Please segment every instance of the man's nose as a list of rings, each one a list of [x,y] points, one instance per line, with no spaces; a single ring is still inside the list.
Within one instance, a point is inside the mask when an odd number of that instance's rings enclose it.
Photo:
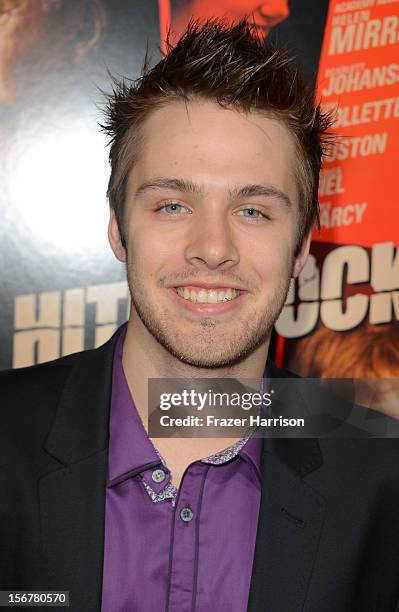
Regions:
[[[192,264],[200,267],[205,265],[210,269],[215,269],[221,267],[224,269],[231,268],[239,262],[239,253],[234,236],[234,229],[229,221],[229,219],[223,211],[217,211],[211,214],[206,214],[199,215],[191,227],[191,231],[185,253],[186,260]]]

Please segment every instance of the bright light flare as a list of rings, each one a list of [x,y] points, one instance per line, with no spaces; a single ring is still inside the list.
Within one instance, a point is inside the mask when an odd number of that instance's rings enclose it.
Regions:
[[[18,221],[28,227],[34,241],[39,243],[41,247],[51,247],[52,251],[64,251],[69,255],[76,251],[98,249],[107,245],[108,207],[106,203],[106,188],[110,170],[103,136],[85,121],[63,122],[62,129],[42,134],[35,131],[19,131],[19,143],[12,153],[15,161],[10,181],[11,206],[18,212]]]

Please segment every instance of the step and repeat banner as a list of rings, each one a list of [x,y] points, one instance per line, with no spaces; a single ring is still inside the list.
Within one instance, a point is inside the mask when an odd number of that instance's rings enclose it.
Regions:
[[[335,108],[337,139],[323,165],[320,183],[321,232],[315,232],[310,257],[299,279],[292,286],[277,324],[271,348],[276,362],[300,374],[319,377],[387,378],[399,376],[399,195],[399,0],[265,0],[221,0],[216,3],[204,0],[0,0],[0,283],[0,369],[26,366],[101,345],[128,316],[130,306],[124,266],[115,260],[107,241],[108,208],[105,195],[109,173],[106,140],[99,129],[103,91],[110,90],[110,74],[138,78],[147,45],[155,62],[161,58],[169,26],[177,40],[191,17],[226,16],[233,20],[248,15],[263,38],[290,48],[306,78],[317,85],[317,94],[325,107]]]

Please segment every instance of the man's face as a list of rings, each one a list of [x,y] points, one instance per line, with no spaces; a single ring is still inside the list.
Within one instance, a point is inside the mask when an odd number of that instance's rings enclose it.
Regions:
[[[173,103],[153,112],[144,125],[144,137],[142,149],[128,179],[125,204],[126,254],[117,245],[116,217],[111,216],[110,239],[115,252],[122,261],[126,255],[128,279],[132,300],[131,324],[152,335],[160,344],[181,361],[197,367],[228,367],[245,358],[267,340],[284,303],[292,274],[296,276],[304,264],[309,245],[307,241],[298,258],[293,259],[298,222],[297,186],[294,176],[295,152],[290,134],[280,122],[251,113],[247,116],[237,111],[224,109],[214,102]]]

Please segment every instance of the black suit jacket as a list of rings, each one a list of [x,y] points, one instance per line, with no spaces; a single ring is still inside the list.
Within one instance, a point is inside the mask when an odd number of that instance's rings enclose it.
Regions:
[[[99,349],[79,353],[46,364],[0,373],[0,590],[70,590],[70,612],[93,612],[101,610],[105,496],[111,378],[115,336]],[[248,608],[248,612],[395,612],[399,597],[399,441],[374,439],[265,439],[262,460],[262,493]],[[271,364],[272,376],[290,376]]]

